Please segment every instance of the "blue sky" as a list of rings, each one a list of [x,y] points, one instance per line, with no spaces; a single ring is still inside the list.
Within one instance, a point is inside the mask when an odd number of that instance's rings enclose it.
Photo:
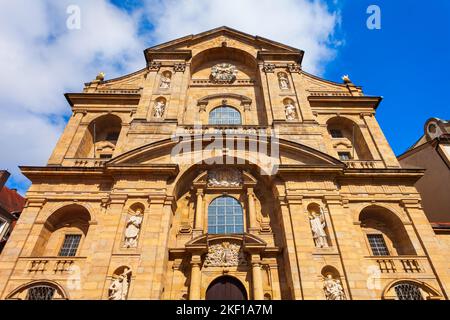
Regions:
[[[395,153],[401,154],[422,135],[424,122],[431,117],[450,119],[449,103],[445,96],[450,87],[450,0],[417,1],[367,0],[279,0],[275,6],[273,0],[145,0],[110,1],[66,0],[18,0],[4,3],[0,15],[0,46],[4,48],[0,55],[0,106],[0,116],[4,124],[0,129],[0,145],[5,152],[0,158],[0,168],[6,168],[13,174],[7,185],[24,193],[29,186],[29,181],[20,174],[17,165],[44,165],[51,153],[70,113],[70,109],[63,97],[63,93],[81,91],[83,83],[93,79],[99,71],[106,71],[107,79],[131,72],[144,66],[143,50],[147,47],[188,34],[200,32],[223,25],[292,45],[306,51],[304,65],[306,71],[320,75],[329,80],[340,81],[342,75],[349,74],[354,83],[363,86],[365,94],[383,96],[384,100],[378,109],[377,118]],[[81,30],[66,30],[67,8],[72,3],[81,8],[82,26]],[[378,5],[381,10],[381,30],[369,30],[366,26],[368,5]]]
[[[384,100],[378,109],[377,118],[389,142],[397,155],[401,154],[415,142],[423,133],[423,128],[426,120],[432,117],[450,120],[450,103],[445,97],[450,90],[450,1],[446,0],[415,1],[379,1],[349,0],[341,2],[342,18],[342,25],[339,32],[346,43],[338,49],[336,58],[327,64],[324,76],[330,79],[337,79],[344,73],[350,74],[353,81],[364,88],[365,94],[383,96]],[[381,9],[382,24],[380,30],[370,30],[364,27],[367,7],[371,4],[378,4]]]

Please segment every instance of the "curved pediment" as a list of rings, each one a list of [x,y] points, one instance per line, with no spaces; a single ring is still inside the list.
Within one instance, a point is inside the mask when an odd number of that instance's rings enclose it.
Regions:
[[[191,240],[185,244],[185,247],[189,249],[190,248],[192,249],[204,247],[206,248],[212,243],[231,241],[239,241],[247,247],[254,247],[258,246],[263,248],[267,246],[266,242],[257,236],[252,234],[245,233],[243,234],[238,234],[216,235],[208,234],[202,235]]]
[[[189,166],[202,163],[216,165],[221,163],[230,164],[230,159],[236,159],[244,164],[249,163],[262,167],[264,163],[268,162],[272,165],[277,166],[331,167],[344,168],[345,164],[331,156],[313,148],[294,142],[282,139],[278,139],[273,142],[268,141],[262,144],[257,136],[241,135],[231,135],[227,136],[217,135],[205,136],[192,134],[183,137],[179,141],[168,139],[152,143],[127,152],[114,158],[108,162],[106,166],[125,165],[144,165],[167,164],[177,164],[181,166]],[[253,150],[255,146],[268,151],[267,154]]]

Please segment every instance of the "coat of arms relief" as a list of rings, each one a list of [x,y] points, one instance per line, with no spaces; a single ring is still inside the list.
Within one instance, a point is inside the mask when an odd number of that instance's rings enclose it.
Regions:
[[[229,83],[233,82],[236,78],[238,73],[237,67],[233,65],[228,63],[221,63],[212,67],[211,72],[211,79],[216,83]]]
[[[205,259],[204,266],[207,267],[230,267],[242,265],[246,264],[245,256],[240,245],[236,243],[224,242],[222,243],[214,244],[209,246],[208,252]]]
[[[227,169],[218,169],[210,171],[208,173],[207,183],[209,187],[240,187],[243,182],[242,175],[241,171],[233,168],[229,168]]]

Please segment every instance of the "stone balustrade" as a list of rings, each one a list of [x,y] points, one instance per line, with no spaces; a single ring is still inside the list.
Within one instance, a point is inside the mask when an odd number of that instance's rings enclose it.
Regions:
[[[82,167],[102,167],[109,159],[89,158],[66,158],[68,159],[64,159],[63,166]]]
[[[383,161],[377,160],[349,160],[345,161],[342,161],[347,164],[348,168],[355,169],[368,169],[383,168],[385,167]]]
[[[401,256],[399,257],[367,257],[378,265],[379,269],[382,274],[403,273],[426,273],[430,270],[428,261],[426,257],[410,256]]]
[[[37,274],[44,275],[67,275],[71,274],[78,269],[80,270],[84,264],[85,257],[23,257],[19,259],[19,263],[29,274],[33,275]]]

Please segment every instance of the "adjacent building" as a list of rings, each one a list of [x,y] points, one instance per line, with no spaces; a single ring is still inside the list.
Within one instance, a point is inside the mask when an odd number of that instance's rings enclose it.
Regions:
[[[327,300],[399,299],[403,300],[448,299],[450,288],[448,245],[438,239],[423,210],[416,183],[424,174],[424,169],[402,167],[390,147],[375,117],[382,98],[367,95],[346,76],[341,83],[326,80],[302,70],[303,51],[277,42],[224,27],[174,40],[145,50],[146,68],[108,81],[102,72],[79,93],[65,94],[73,113],[46,166],[37,167],[23,166],[20,170],[32,181],[25,209],[0,259],[0,298],[5,299],[47,300],[52,299],[257,299]]]
[[[2,252],[3,248],[8,240],[11,233],[21,213],[25,203],[25,200],[16,190],[7,188],[5,185],[10,175],[6,170],[0,170],[0,253]]]
[[[450,176],[450,122],[435,118],[431,118],[425,123],[424,130],[424,135],[412,146],[404,153],[398,157],[400,164],[404,167],[426,168],[425,174],[415,185],[421,196],[423,209],[437,235],[444,241],[450,242],[450,198],[449,194]]]

